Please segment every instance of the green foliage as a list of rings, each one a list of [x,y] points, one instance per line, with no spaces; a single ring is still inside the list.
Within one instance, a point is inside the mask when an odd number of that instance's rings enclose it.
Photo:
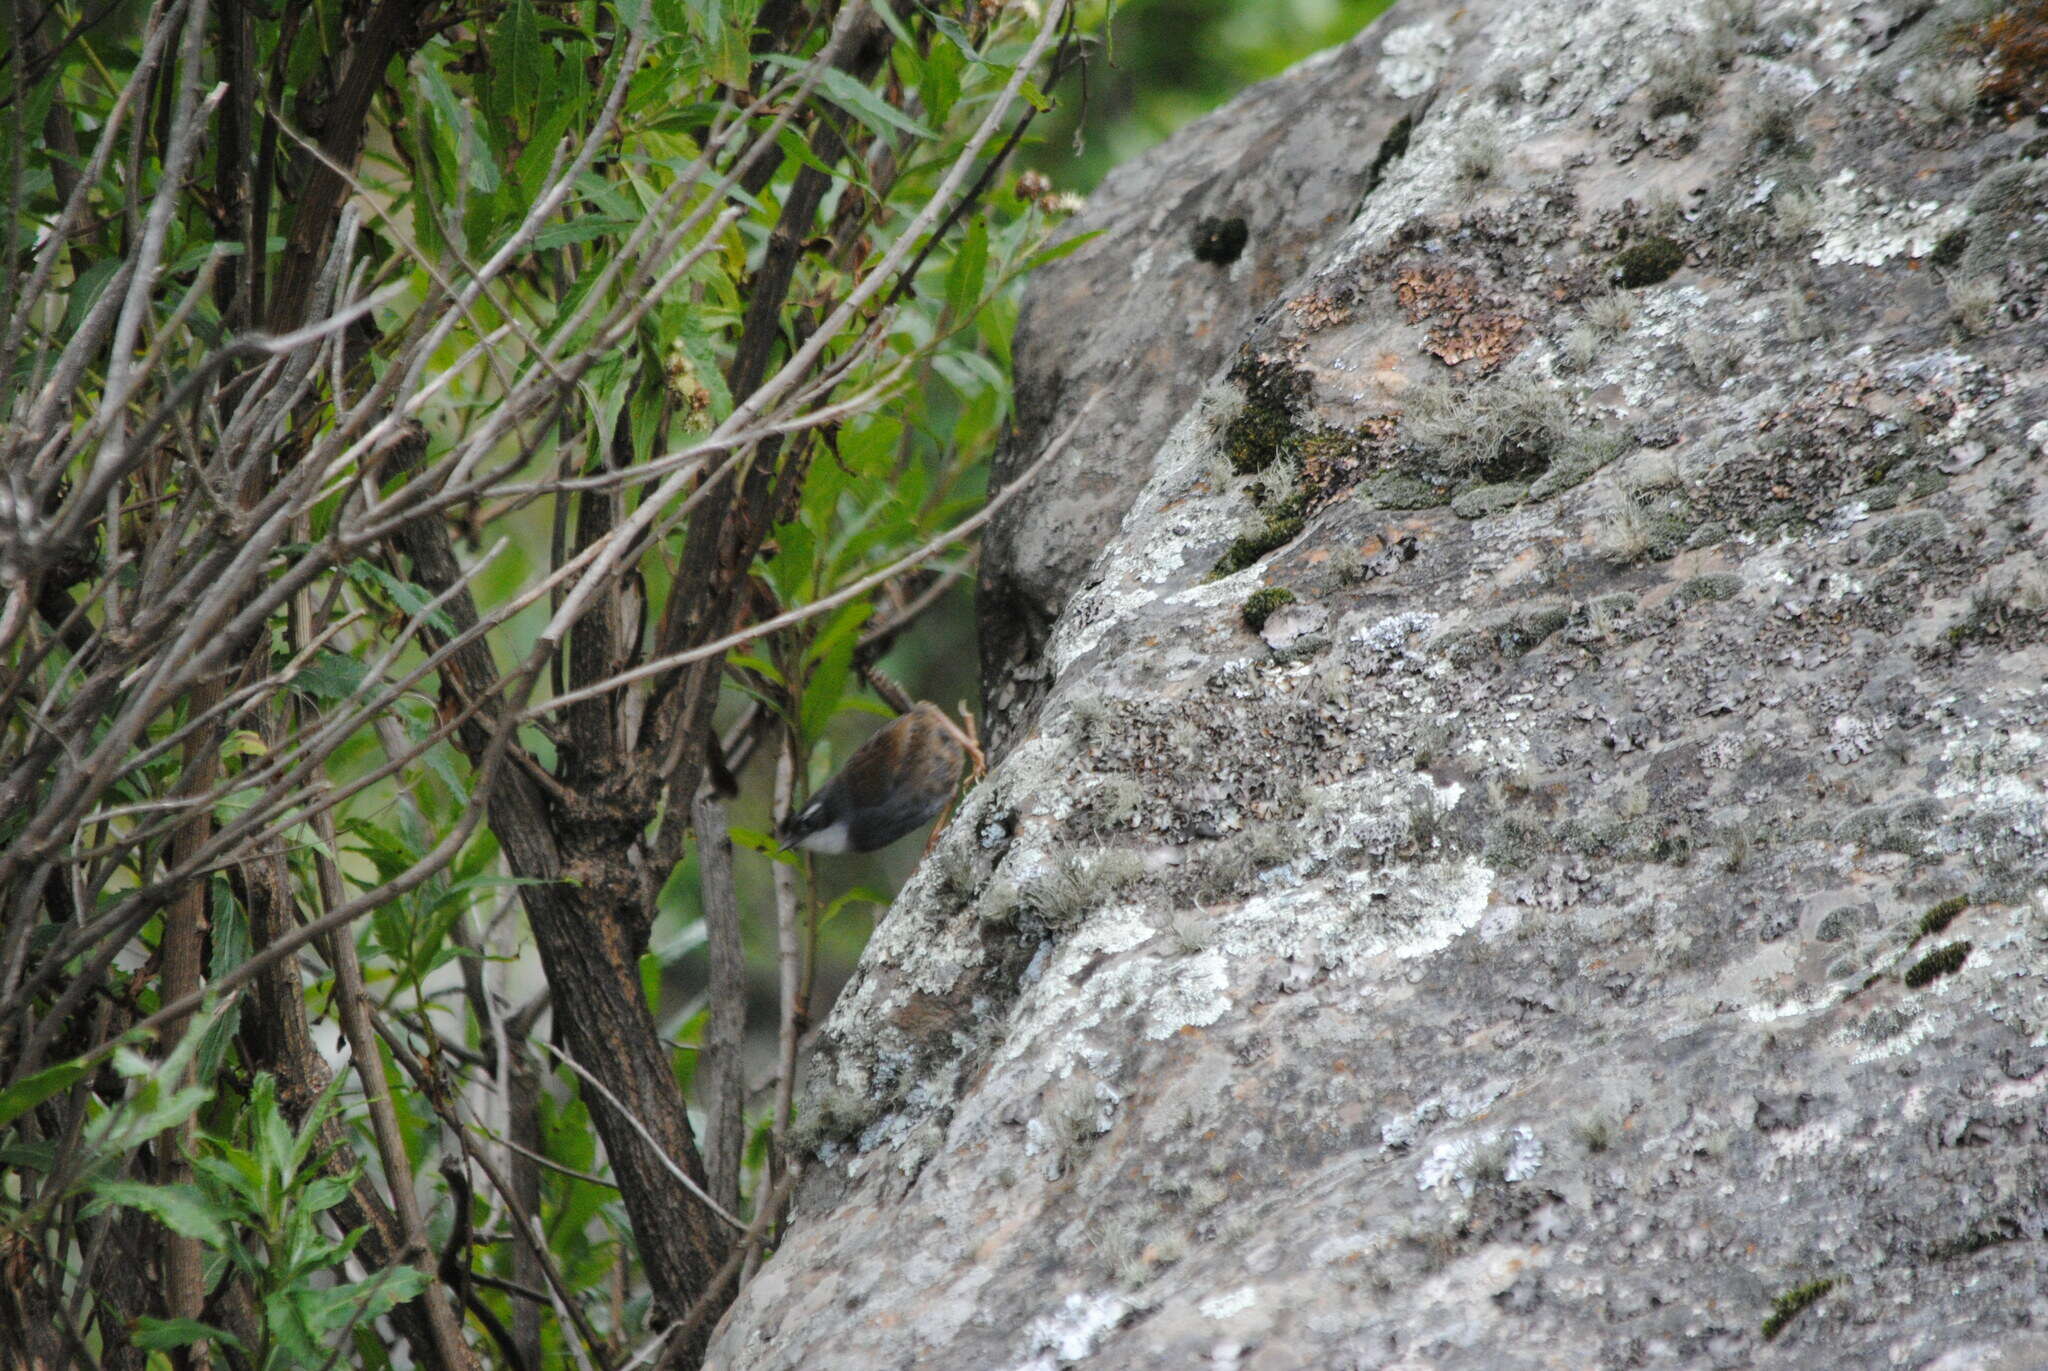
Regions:
[[[1762,1322],[1761,1331],[1765,1340],[1774,1340],[1796,1316],[1834,1288],[1838,1282],[1832,1278],[1824,1278],[1801,1285],[1774,1298],[1772,1311]]]
[[[1105,58],[1090,64],[1085,101],[1077,77],[1053,91],[1061,102],[1045,125],[1031,162],[1066,185],[1086,191],[1114,166],[1134,157],[1189,122],[1217,108],[1247,86],[1285,71],[1306,56],[1345,41],[1388,8],[1393,0],[1265,0],[1255,5],[1236,0],[1124,0],[1115,6]]]
[[[1246,627],[1255,632],[1261,631],[1272,614],[1284,606],[1295,602],[1296,597],[1292,591],[1284,587],[1268,587],[1255,592],[1246,599],[1241,608],[1241,617]]]
[[[1300,535],[1305,526],[1305,518],[1295,506],[1287,505],[1267,516],[1255,531],[1234,539],[1212,568],[1211,576],[1218,577],[1230,575],[1253,565],[1269,553],[1287,544]]]

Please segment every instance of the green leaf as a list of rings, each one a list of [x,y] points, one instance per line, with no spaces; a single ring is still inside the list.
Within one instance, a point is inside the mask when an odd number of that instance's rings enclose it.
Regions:
[[[497,190],[500,181],[489,141],[481,135],[468,107],[459,102],[438,63],[424,51],[413,64],[437,121],[449,136],[456,159],[472,190],[487,195]]]
[[[708,938],[708,932],[702,919],[694,919],[685,925],[675,938],[650,953],[659,966],[666,967],[671,966],[689,954],[706,945]]]
[[[90,1073],[92,1067],[85,1063],[74,1061],[51,1066],[0,1092],[0,1127],[4,1127],[22,1114],[69,1087]]]
[[[925,58],[916,76],[918,93],[930,120],[934,125],[943,126],[960,97],[962,73],[969,59],[964,59],[953,45],[934,46]]]
[[[1068,256],[1082,246],[1103,234],[1107,230],[1099,229],[1073,235],[1036,253],[1025,260],[1021,271],[1028,272],[1041,266]]]
[[[55,1143],[40,1142],[36,1143],[12,1143],[0,1147],[0,1166],[47,1174],[55,1168],[57,1147]]]
[[[338,1177],[323,1176],[314,1180],[304,1188],[298,1203],[308,1211],[318,1213],[333,1207],[347,1197],[353,1187],[350,1182]]]
[[[211,1247],[222,1247],[227,1241],[227,1224],[236,1217],[206,1196],[198,1187],[188,1184],[154,1185],[124,1180],[103,1180],[89,1187],[95,1198],[87,1213],[97,1212],[112,1205],[144,1211],[178,1235],[199,1240]]]
[[[853,903],[864,903],[886,909],[891,902],[889,898],[881,893],[866,887],[858,887],[842,894],[831,901],[818,917],[818,927],[824,927]]]
[[[78,331],[89,312],[122,264],[118,258],[94,263],[78,275],[69,290],[62,335],[68,337]]]
[[[946,305],[955,321],[971,318],[979,302],[985,280],[989,251],[986,219],[979,215],[971,220],[956,250],[946,283]]]
[[[871,0],[872,8],[890,30],[900,45],[913,51],[918,47],[916,41],[901,19],[896,15],[888,0]]]
[[[778,685],[784,684],[784,679],[780,671],[765,659],[753,654],[743,653],[730,653],[725,660],[729,667],[747,669],[758,673],[771,682]]]
[[[164,1351],[188,1346],[201,1341],[212,1341],[239,1351],[244,1345],[231,1333],[200,1321],[186,1318],[166,1319],[144,1314],[136,1316],[131,1337],[132,1344],[139,1349],[149,1351]]]
[[[890,105],[873,91],[843,71],[825,67],[820,76],[819,85],[827,97],[857,118],[878,135],[886,137],[892,129],[923,139],[936,139],[938,135],[933,130]],[[771,64],[801,71],[810,64],[782,54],[769,54],[762,59]]]
[[[355,559],[345,566],[345,572],[358,587],[381,591],[383,596],[408,616],[426,615],[425,622],[442,633],[453,635],[454,623],[443,609],[429,609],[434,597],[422,587],[399,579],[367,560]]]
[[[230,733],[220,744],[219,753],[223,760],[241,756],[263,756],[268,754],[268,746],[260,735],[252,730],[240,729]]]
[[[965,29],[955,20],[928,12],[928,17],[942,35],[947,37],[962,57],[977,64],[984,64],[984,59],[976,49]]]
[[[782,850],[777,842],[770,834],[757,830],[739,827],[730,827],[727,833],[735,845],[785,865],[800,866],[801,860],[795,853]]]
[[[225,876],[214,876],[211,975],[216,978],[229,974],[248,959],[250,948],[246,916]],[[240,999],[235,997],[209,1014],[195,1063],[195,1079],[204,1084],[214,1081],[240,1026]]]
[[[240,1199],[250,1215],[260,1213],[262,1199],[259,1169],[254,1159],[245,1152],[214,1138],[210,1143],[212,1154],[195,1157],[192,1163],[194,1172],[205,1177],[221,1190]]]
[[[818,158],[805,138],[795,129],[786,126],[777,134],[777,143],[785,155],[799,164],[834,180],[849,180],[867,189],[869,184],[864,169],[858,159],[851,160],[843,169],[835,169]]]
[[[710,0],[700,12],[704,48],[700,54],[712,78],[731,89],[743,91],[748,87],[751,58],[749,41],[756,5],[723,0]]]
[[[492,85],[500,89],[500,117],[510,116],[521,121],[521,128],[531,128],[523,117],[537,108],[550,86],[555,64],[552,52],[542,42],[532,0],[510,0],[493,29],[493,39],[489,46],[493,75]]]
[[[634,227],[634,221],[606,216],[587,216],[564,223],[551,224],[539,230],[535,237],[533,246],[536,251],[550,250],[571,244],[590,241],[613,234],[628,232]]]
[[[360,692],[368,673],[363,664],[347,654],[332,650],[323,650],[291,678],[290,686],[325,705],[350,700]]]
[[[851,676],[853,654],[858,645],[860,627],[872,612],[872,604],[864,598],[841,608],[810,648],[806,657],[814,663],[804,686],[801,704],[801,734],[807,746],[814,745],[841,707]]]

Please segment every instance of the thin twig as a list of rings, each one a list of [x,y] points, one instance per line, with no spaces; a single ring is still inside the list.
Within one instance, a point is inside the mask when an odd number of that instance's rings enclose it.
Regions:
[[[1028,468],[976,513],[898,560],[832,594],[713,641],[659,658],[526,708],[521,721],[531,721],[566,706],[731,650],[761,637],[832,612],[926,560],[935,553],[980,529],[1059,454],[1103,392],[1099,391],[1082,406],[1073,419]]]

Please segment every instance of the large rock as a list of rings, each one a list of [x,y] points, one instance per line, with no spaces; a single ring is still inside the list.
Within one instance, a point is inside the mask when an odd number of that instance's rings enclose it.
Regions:
[[[1388,98],[1374,64],[1335,51],[1260,86],[1185,132],[1168,156],[1154,155],[1121,169],[1099,189],[1067,235],[1100,234],[1034,276],[1020,319],[1019,338],[1039,343],[1014,354],[1018,422],[1014,437],[996,457],[991,485],[1000,488],[1028,466],[1090,396],[1102,393],[1063,452],[1038,477],[1031,497],[1007,505],[988,528],[976,600],[993,738],[1000,750],[1032,714],[1051,681],[1043,650],[1058,615],[1153,473],[1152,455],[1214,371],[1233,354],[1253,320],[1272,307],[1287,284],[1345,234],[1375,173],[1373,153],[1417,103]]]
[[[1115,179],[1100,198],[1112,230],[1061,269],[1129,283],[1122,293],[1048,280],[1019,358],[1092,358],[1139,301],[1201,301],[1233,336],[1188,346],[1178,316],[1111,382],[1130,440],[1105,448],[1094,522],[1042,519],[1033,538],[1088,575],[1046,579],[1043,680],[1010,685],[1010,751],[896,902],[822,1034],[804,1110],[816,1154],[784,1243],[728,1315],[711,1362],[728,1368],[1370,1367],[2048,1367],[2048,582],[2040,545],[2048,514],[2048,166],[2031,113],[2048,78],[1980,50],[1959,9],[1816,4],[1518,4],[1403,6],[1346,48],[1188,131]],[[1314,128],[1319,159],[1364,197],[1341,231],[1292,230],[1311,252],[1296,277],[1195,261],[1185,214],[1139,215],[1131,187],[1250,210],[1251,238],[1298,188],[1236,150],[1254,116],[1262,129]],[[1027,410],[1042,442],[1087,394],[1070,383]],[[1415,108],[1407,150],[1364,181],[1400,111]],[[2041,37],[2040,8],[1990,33]],[[1230,196],[1190,196],[1228,164]]]

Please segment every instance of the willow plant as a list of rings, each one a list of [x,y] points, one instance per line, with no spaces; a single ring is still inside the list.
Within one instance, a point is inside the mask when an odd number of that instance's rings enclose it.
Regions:
[[[738,1071],[744,975],[719,783],[749,752],[779,751],[793,792],[862,670],[970,567],[984,461],[1008,414],[1006,341],[1018,277],[1049,254],[1057,198],[1016,194],[1007,163],[1089,19],[1065,0],[618,0],[308,0],[85,0],[0,6],[0,141],[0,875],[0,1358],[36,1364],[254,1366],[696,1363],[717,1313],[775,1244],[798,1159],[783,1152],[794,1053],[780,1053],[768,1120]],[[664,1027],[649,1006],[658,897],[694,849],[712,971],[707,1012]],[[803,1011],[786,987],[783,1037]]]

